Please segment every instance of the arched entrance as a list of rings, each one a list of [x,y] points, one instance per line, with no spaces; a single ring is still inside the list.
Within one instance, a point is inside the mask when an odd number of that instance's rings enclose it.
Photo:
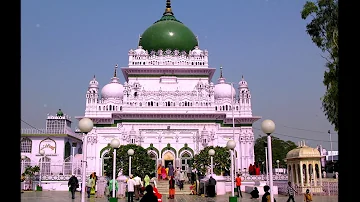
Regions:
[[[162,156],[163,156],[163,160],[162,165],[164,165],[166,168],[170,162],[173,166],[175,166],[174,163],[175,155],[169,150],[165,152]]]
[[[186,150],[180,154],[180,157],[181,163],[180,167],[182,171],[186,171],[188,169],[190,162],[191,158],[192,160],[192,154],[188,151]]]
[[[154,176],[156,176],[157,170],[157,158],[158,160],[157,153],[155,151],[151,150],[149,150],[148,153],[149,156],[152,160],[155,165]],[[151,172],[150,174],[152,174]]]
[[[107,165],[105,162],[105,160],[109,159],[110,157],[108,149],[107,151],[105,151],[101,159],[102,161],[102,168],[101,173],[103,174],[105,172]]]

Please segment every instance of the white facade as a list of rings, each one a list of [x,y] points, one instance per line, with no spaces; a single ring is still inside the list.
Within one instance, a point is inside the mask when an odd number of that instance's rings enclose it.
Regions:
[[[85,115],[77,118],[89,117],[94,121],[95,127],[87,136],[88,140],[87,153],[87,173],[95,172],[103,173],[103,157],[108,151],[107,146],[113,138],[119,139],[122,145],[131,144],[137,144],[147,149],[157,163],[166,164],[170,161],[177,167],[185,169],[188,158],[191,158],[206,146],[226,146],[226,142],[231,139],[235,139],[237,143],[236,150],[236,170],[247,168],[249,164],[254,162],[254,136],[252,124],[260,118],[252,115],[251,96],[247,82],[241,77],[236,89],[226,82],[221,69],[221,75],[216,85],[211,80],[215,69],[208,67],[208,52],[197,47],[188,54],[169,50],[149,53],[138,46],[137,50],[129,50],[129,66],[121,68],[126,80],[122,85],[117,75],[117,65],[112,79],[99,92],[99,85],[95,77],[90,81],[88,90],[86,94],[86,102]]]
[[[43,175],[47,175],[72,174],[74,168],[72,168],[71,163],[72,157],[81,152],[82,143],[81,136],[71,131],[71,124],[70,117],[65,115],[61,116],[48,116],[47,118],[46,129],[40,129],[30,128],[21,129],[21,138],[20,142],[21,148],[21,155],[27,157],[22,160],[22,165],[21,170],[23,171],[27,165],[36,165],[40,166]],[[40,156],[40,150],[44,150],[45,154],[44,156]],[[69,167],[63,162],[69,162]]]

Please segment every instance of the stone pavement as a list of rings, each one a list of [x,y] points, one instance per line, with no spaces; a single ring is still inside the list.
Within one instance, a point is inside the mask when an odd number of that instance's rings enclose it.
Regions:
[[[26,192],[21,194],[21,202],[79,202],[81,201],[79,192],[76,193],[76,198],[71,200],[71,193],[62,191],[49,191],[37,192],[33,192]],[[181,195],[175,196],[175,199],[167,199],[167,195],[163,195],[163,202],[223,202],[229,202],[228,195],[222,196],[218,196],[214,198],[210,198],[197,196],[187,195]],[[338,202],[338,196],[314,196],[312,201],[319,202]],[[238,199],[239,202],[259,202],[259,200],[250,199],[250,195],[246,193],[243,193],[243,198]],[[106,198],[96,198],[92,195],[90,199],[86,198],[86,202],[107,202]],[[278,195],[275,197],[278,202],[284,202],[288,199],[286,196]],[[294,197],[296,201],[303,201],[303,196],[298,196]],[[119,199],[118,202],[127,202],[127,199]]]

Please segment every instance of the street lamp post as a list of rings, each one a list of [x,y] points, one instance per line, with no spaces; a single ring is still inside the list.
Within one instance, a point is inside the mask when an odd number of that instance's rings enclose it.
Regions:
[[[264,142],[265,154],[265,158],[266,166],[265,171],[266,169],[266,181],[268,185],[269,183],[269,178],[268,174],[269,176],[268,161],[268,148],[267,150],[268,146],[267,148],[267,143]]]
[[[129,178],[131,174],[131,166],[132,168],[131,163],[131,158],[134,153],[134,150],[133,149],[129,149],[127,152],[127,153],[129,156]]]
[[[270,202],[274,202],[273,189],[273,181],[272,162],[272,157],[271,138],[271,132],[272,134],[275,130],[275,123],[271,120],[267,119],[262,122],[261,127],[262,131],[266,134],[267,134],[267,143],[268,151],[269,173],[269,177],[270,195]]]
[[[81,202],[85,202],[85,198],[86,190],[85,191],[86,185],[85,187],[86,179],[86,173],[87,155],[86,157],[87,151],[87,140],[86,136],[88,132],[90,132],[93,128],[93,122],[91,119],[87,118],[83,118],[79,121],[78,126],[80,130],[83,134],[83,140],[82,163],[82,177],[81,198]]]
[[[277,167],[278,171],[277,171],[279,175],[280,170],[279,169],[279,162],[281,161],[277,160],[276,159]]]
[[[40,150],[39,153],[41,157],[40,158],[40,165],[39,180],[39,185],[41,188],[41,180],[42,176],[43,164],[43,158],[45,155],[45,151],[44,150]]]
[[[262,165],[262,169],[263,175],[265,172],[265,164],[264,166],[265,162],[263,160]]]
[[[114,149],[113,154],[113,173],[112,190],[112,197],[111,201],[117,201],[115,196],[116,196],[115,192],[115,188],[116,172],[116,149],[119,148],[120,144],[120,141],[117,139],[113,139],[110,144],[113,149]]]
[[[78,143],[74,142],[72,144],[72,158],[71,162],[72,162],[71,168],[72,172],[71,170],[72,175],[76,174],[74,172],[74,166],[75,168],[74,164],[75,158],[74,159],[75,155],[75,151],[77,144]]]
[[[232,194],[229,198],[229,202],[237,202],[237,197],[235,197],[234,190],[234,180],[235,182],[234,175],[234,149],[236,146],[236,142],[233,140],[229,140],[227,143],[226,147],[230,150],[231,166],[230,172],[231,178],[231,192]]]
[[[211,162],[211,166],[210,175],[213,175],[213,166],[214,168],[213,163],[213,157],[215,154],[215,150],[214,149],[210,149],[208,152],[208,153],[210,157]]]
[[[21,175],[22,174],[23,174],[25,170],[25,165],[24,164],[26,157],[25,155],[21,155],[22,165]]]

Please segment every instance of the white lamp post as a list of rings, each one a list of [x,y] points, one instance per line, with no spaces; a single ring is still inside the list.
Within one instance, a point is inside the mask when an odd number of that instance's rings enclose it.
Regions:
[[[210,149],[208,152],[209,155],[211,160],[211,168],[210,175],[213,175],[213,166],[214,168],[213,163],[213,157],[215,154],[215,150],[214,149]]]
[[[262,164],[263,168],[262,167],[262,172],[265,173],[265,164],[264,166],[265,162],[263,160]]]
[[[86,173],[87,155],[86,157],[87,149],[87,140],[86,136],[88,132],[90,132],[93,128],[93,122],[91,119],[87,118],[83,118],[79,121],[78,126],[80,130],[83,134],[83,145],[82,158],[83,156],[82,165],[82,181],[81,194],[82,192],[81,198],[81,202],[85,202],[85,198],[86,190],[85,191],[86,185],[85,187],[86,179]]]
[[[116,167],[116,149],[119,148],[120,144],[120,141],[117,139],[113,139],[110,144],[113,149],[114,149],[113,154],[113,180],[112,184],[113,182],[112,189],[112,198],[115,198],[115,189]]]
[[[21,174],[23,174],[25,170],[24,161],[25,163],[26,156],[25,155],[21,155],[22,165],[22,169]]]
[[[280,171],[279,168],[279,162],[281,161],[277,160],[276,160],[278,171],[278,175]]]
[[[40,165],[39,180],[39,186],[41,186],[42,171],[43,169],[43,156],[45,156],[45,151],[44,150],[40,150],[39,153],[41,157],[40,158]]]
[[[265,160],[266,164],[266,181],[268,185],[269,183],[269,177],[268,174],[269,176],[268,163],[268,148],[267,150],[268,146],[267,148],[267,143],[264,143],[265,153],[266,162]]]
[[[262,122],[261,127],[262,131],[266,134],[267,134],[267,139],[268,155],[269,169],[268,167],[269,173],[269,177],[270,195],[270,202],[274,202],[273,189],[273,181],[272,162],[272,157],[271,138],[271,132],[272,134],[275,130],[275,123],[271,120],[267,119]]]
[[[129,156],[129,177],[131,174],[131,158],[134,153],[134,150],[133,149],[129,149],[127,152],[127,153]]]
[[[233,155],[234,157],[234,151],[233,151],[236,146],[236,142],[233,140],[229,140],[227,143],[226,147],[230,150],[231,166],[230,172],[231,176],[231,191],[232,195],[229,197],[229,201],[231,202],[235,201],[233,202],[237,201],[237,197],[235,197],[234,192],[234,180],[235,182],[234,175],[234,160]]]

